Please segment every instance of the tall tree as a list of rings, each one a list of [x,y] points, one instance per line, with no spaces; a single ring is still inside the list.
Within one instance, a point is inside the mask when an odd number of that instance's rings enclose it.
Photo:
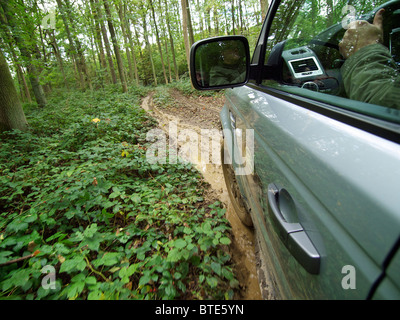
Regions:
[[[130,25],[130,18],[128,15],[128,8],[126,3],[124,3],[123,15],[126,22],[126,26],[127,26],[126,30],[130,48],[131,50],[133,66],[134,67],[135,79],[136,85],[140,84],[139,83],[139,77],[137,65],[137,62],[135,54],[135,48],[132,36],[132,33]],[[139,47],[138,45],[139,49],[140,51],[140,45]]]
[[[72,15],[72,7],[69,1],[70,0],[64,0],[66,5],[66,11],[68,20],[73,32],[74,37],[73,40],[75,41],[76,51],[78,59],[78,64],[80,67],[80,69],[83,74],[85,83],[89,88],[91,91],[92,87],[91,80],[86,62],[83,48],[81,42],[77,36],[76,37],[76,32],[74,24],[74,18]]]
[[[168,84],[168,79],[166,73],[164,61],[161,46],[158,28],[157,25],[156,17],[155,16],[155,12],[152,0],[149,0],[150,8],[152,13],[153,21],[155,28],[156,38],[158,49],[160,54],[161,64],[162,66],[165,83]]]
[[[176,58],[174,43],[173,34],[171,29],[171,25],[168,12],[167,11],[166,18],[167,28],[169,37],[170,45],[172,53],[173,63],[174,64],[175,76],[176,80],[179,80],[179,73],[177,65]],[[164,0],[164,6],[166,9],[168,8],[166,0]]]
[[[260,0],[261,14],[262,22],[265,18],[267,13],[268,7],[270,1],[268,0]]]
[[[124,45],[128,62],[129,70],[129,78],[132,79],[134,78],[133,71],[132,57],[130,51],[130,44],[128,36],[126,23],[126,19],[123,13],[123,6],[121,2],[118,6],[116,3],[116,9],[118,13],[120,21],[120,24],[124,42]]]
[[[3,29],[10,53],[11,53],[13,61],[15,65],[17,74],[21,89],[21,97],[22,99],[26,98],[28,102],[32,102],[30,93],[22,67],[22,65],[21,61],[19,61],[16,51],[14,47],[14,43],[13,38],[9,30],[6,26],[2,17],[0,15],[0,22],[2,23]]]
[[[191,46],[194,44],[194,33],[192,23],[191,14],[190,9],[189,0],[185,0],[186,2],[186,9],[187,13],[186,16],[187,22],[187,26],[189,38],[190,47]]]
[[[104,45],[106,49],[107,59],[110,71],[111,77],[113,84],[117,84],[117,79],[114,66],[112,54],[111,49],[108,38],[107,31],[105,27],[102,13],[101,9],[100,4],[97,0],[92,0],[94,1],[94,5],[97,12],[98,23],[99,23],[102,36],[104,41]]]
[[[103,69],[107,69],[107,65],[104,50],[100,27],[99,23],[99,19],[97,11],[96,6],[93,0],[90,0],[90,6],[93,18],[93,22],[95,31],[95,39],[99,53],[99,58],[100,64]]]
[[[28,125],[23,111],[22,106],[20,101],[7,63],[5,59],[2,51],[0,49],[0,132],[13,129],[23,130],[22,131],[26,130]]]
[[[19,17],[17,22],[17,17],[15,12],[12,12],[12,7],[11,9],[7,0],[0,0],[0,6],[2,7],[4,15],[1,22],[12,30],[12,36],[23,57],[27,64],[28,76],[37,102],[40,107],[46,107],[47,101],[43,89],[39,79],[39,73],[34,60],[33,55],[35,47],[30,40],[25,38],[27,34],[26,29],[30,30],[34,30],[34,26],[33,23],[29,17]],[[24,20],[22,24],[22,19]]]
[[[185,49],[186,55],[187,67],[190,74],[190,46],[188,30],[188,19],[187,4],[186,0],[181,0],[182,16],[182,25],[184,40]]]
[[[212,32],[211,19],[211,6],[209,5],[207,5],[205,9],[206,11],[206,13],[205,17],[208,33],[209,37],[210,36]]]
[[[112,20],[110,8],[108,1],[109,0],[103,0],[106,16],[111,37],[117,62],[119,74],[121,82],[123,92],[127,92],[128,90],[126,81],[124,68],[122,59],[114,27]]]
[[[231,9],[232,25],[232,34],[234,35],[236,34],[235,27],[235,7],[234,0],[231,0]]]
[[[75,64],[76,64],[77,72],[79,78],[79,82],[82,89],[86,88],[85,87],[85,83],[84,72],[82,69],[82,65],[79,61],[78,55],[78,51],[75,43],[76,39],[74,39],[70,26],[69,20],[66,13],[67,9],[62,1],[63,0],[56,0],[60,11],[60,14],[62,18],[67,35],[69,43],[69,51],[72,57]]]
[[[238,2],[238,7],[239,15],[240,27],[242,33],[245,28],[243,18],[243,11],[242,2],[241,0],[237,0]]]
[[[158,6],[160,14],[160,16],[161,36],[164,42],[168,70],[169,81],[171,82],[173,81],[172,76],[171,66],[170,62],[170,58],[168,42],[168,37],[166,34],[166,22],[163,11],[164,9],[161,0],[158,0]]]
[[[64,65],[63,60],[60,53],[60,50],[55,37],[54,30],[49,30],[51,29],[47,30],[47,34],[49,37],[49,43],[53,49],[53,51],[60,69],[64,82],[66,88],[69,89],[69,85],[64,68]]]
[[[155,86],[157,86],[158,80],[157,82],[157,77],[156,73],[153,59],[152,54],[151,45],[149,41],[147,26],[146,17],[146,11],[147,11],[142,2],[141,3],[141,7],[140,9],[142,17],[142,22],[143,26],[145,43],[148,53],[152,70],[154,82]]]

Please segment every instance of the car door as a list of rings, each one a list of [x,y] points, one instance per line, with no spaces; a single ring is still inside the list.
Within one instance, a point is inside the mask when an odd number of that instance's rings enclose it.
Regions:
[[[385,106],[383,96],[381,105],[349,99],[342,77],[342,67],[345,62],[340,54],[338,45],[346,29],[347,19],[372,19],[377,1],[366,1],[357,6],[345,7],[340,1],[313,1],[284,0],[272,2],[253,56],[249,83],[245,86],[227,91],[227,99],[223,112],[230,112],[234,129],[254,130],[254,156],[252,173],[236,176],[251,213],[255,229],[261,245],[261,251],[268,265],[267,272],[272,280],[271,290],[281,299],[340,299],[399,298],[400,286],[398,277],[400,224],[400,107]],[[384,26],[386,35],[396,32],[399,8],[399,0],[385,4]],[[384,45],[390,50],[390,37],[386,37]],[[382,79],[383,93],[388,85]]]

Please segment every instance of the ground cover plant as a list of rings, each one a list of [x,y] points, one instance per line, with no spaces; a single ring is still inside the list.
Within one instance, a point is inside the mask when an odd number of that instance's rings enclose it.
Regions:
[[[230,228],[221,203],[205,199],[205,183],[199,173],[189,164],[180,162],[176,164],[149,164],[146,160],[146,150],[150,142],[146,140],[146,133],[157,124],[139,106],[139,98],[148,91],[140,87],[130,88],[129,93],[122,94],[110,87],[99,91],[77,92],[60,91],[53,95],[45,109],[32,105],[24,106],[30,127],[28,132],[10,131],[0,135],[0,299],[230,299],[237,284],[227,250]]]

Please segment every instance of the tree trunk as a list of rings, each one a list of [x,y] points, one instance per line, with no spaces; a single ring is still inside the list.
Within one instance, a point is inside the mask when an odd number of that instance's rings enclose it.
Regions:
[[[172,74],[170,61],[169,56],[169,52],[167,40],[166,38],[164,41],[164,44],[165,48],[167,63],[168,69],[169,81],[171,84],[173,80],[172,78]]]
[[[219,35],[219,22],[218,11],[216,7],[214,7],[214,22],[215,28],[214,33],[215,35]]]
[[[132,33],[130,27],[130,21],[128,17],[127,16],[127,7],[125,3],[124,5],[124,15],[126,19],[127,26],[128,26],[126,30],[127,32],[127,36],[128,38],[131,51],[133,64],[135,76],[136,85],[139,85],[139,78],[137,64],[134,48],[134,45],[132,37]]]
[[[171,30],[170,22],[169,17],[167,12],[166,16],[167,28],[169,37],[170,45],[172,53],[173,61],[175,73],[175,77],[178,82],[179,79],[179,72],[177,66],[174,44],[172,31]],[[167,9],[167,4],[166,0],[164,0],[165,9],[166,7]]]
[[[126,21],[125,17],[123,13],[123,6],[121,2],[119,6],[119,8],[116,4],[116,9],[118,12],[119,17],[121,25],[121,29],[123,36],[126,53],[129,69],[129,78],[132,80],[134,78],[133,71],[133,67],[132,63],[131,54],[129,50],[130,45],[126,26]]]
[[[187,26],[189,38],[190,47],[191,46],[194,44],[194,35],[191,18],[190,8],[189,4],[189,0],[186,0],[187,20]]]
[[[26,59],[27,63],[28,76],[30,80],[35,97],[37,102],[40,107],[46,107],[47,101],[43,89],[39,81],[39,74],[35,65],[32,61],[32,57],[30,51],[26,46],[26,44],[20,37],[18,33],[13,33],[12,36],[20,51],[22,56]],[[7,25],[13,29],[17,29],[15,25],[15,21],[13,19],[13,14],[9,10],[7,1],[1,0],[0,3],[4,11],[5,19],[1,18],[1,22]]]
[[[99,19],[96,7],[96,5],[93,0],[90,0],[90,4],[94,22],[95,33],[95,37],[96,41],[99,51],[99,56],[100,64],[103,69],[107,69],[107,64],[104,51],[102,38],[101,35],[101,29],[99,25]]]
[[[204,9],[202,8],[202,4],[200,4],[199,0],[197,0],[196,3],[196,9],[199,13],[199,26],[202,37],[203,38],[205,38],[206,37],[204,31],[204,22],[205,18]]]
[[[65,72],[62,58],[60,54],[59,48],[57,44],[56,39],[54,34],[54,30],[48,30],[47,33],[49,36],[51,42],[50,43],[53,49],[55,56],[60,68],[60,70],[62,74],[64,82],[66,88],[69,89],[69,85],[67,80]]]
[[[113,84],[117,84],[117,79],[116,75],[112,56],[111,49],[108,38],[106,29],[104,25],[103,16],[101,12],[101,8],[100,8],[98,0],[94,0],[94,4],[96,8],[97,12],[98,22],[100,26],[101,32],[103,37],[104,43],[106,50],[107,58],[110,70],[111,77]]]
[[[72,57],[75,62],[77,69],[77,74],[81,89],[85,89],[85,83],[84,79],[83,72],[81,69],[81,66],[78,61],[77,54],[77,49],[76,49],[74,40],[72,36],[68,20],[65,11],[66,11],[64,5],[61,0],[56,0],[57,2],[65,28],[67,35],[67,36],[69,43],[69,50]]]
[[[228,35],[229,33],[229,29],[228,24],[229,26],[228,22],[227,13],[226,5],[225,4],[223,10],[225,22],[225,35]]]
[[[79,40],[76,36],[74,38],[77,51],[76,50],[78,59],[77,61],[80,66],[80,69],[83,74],[84,78],[85,88],[87,83],[87,86],[88,84],[90,90],[92,90],[91,78],[90,77],[86,63],[83,51],[83,49]],[[64,0],[67,6],[67,16],[69,20],[71,26],[73,26],[73,22],[74,20],[69,9],[71,8],[71,6],[69,2],[69,0]]]
[[[108,0],[103,0],[105,10],[110,33],[111,37],[113,43],[114,51],[116,57],[118,68],[119,73],[123,92],[127,92],[128,90],[126,81],[125,76],[123,64],[120,52],[120,49],[117,40],[114,28],[112,21],[110,9],[108,4]]]
[[[9,32],[7,28],[6,31],[6,35],[10,51],[12,55],[16,68],[17,73],[20,80],[21,90],[23,92],[23,96],[27,99],[28,102],[32,102],[32,99],[30,93],[23,70],[22,69],[20,61],[19,61],[16,53],[12,43],[13,42],[13,38]],[[4,22],[1,20],[0,18],[1,22]]]
[[[155,13],[153,4],[152,0],[149,0],[153,19],[155,28],[157,44],[159,50],[160,56],[163,72],[165,83],[168,84],[168,79],[166,73],[164,61],[162,51],[159,35],[159,33],[155,16]]]
[[[231,0],[231,8],[232,24],[232,34],[234,35],[236,34],[235,27],[235,14],[234,10],[235,12],[234,0]]]
[[[144,10],[142,10],[143,27],[144,31],[145,44],[148,51],[149,56],[152,70],[154,82],[155,86],[157,86],[157,77],[154,65],[152,54],[151,46],[148,39],[147,27],[146,18],[146,14]]]
[[[265,18],[267,13],[268,8],[269,0],[260,0],[261,14],[261,24],[263,20],[264,21]]]
[[[206,21],[208,32],[208,36],[211,36],[212,31],[211,22],[211,7],[207,7],[206,10]]]
[[[243,30],[245,29],[243,19],[243,11],[242,4],[241,0],[238,0],[238,9],[239,13],[240,29],[243,34]]]
[[[12,78],[7,63],[1,50],[0,51],[0,132],[8,130],[17,129],[23,131],[27,129],[28,125],[23,111],[22,106],[20,101]]]
[[[182,12],[182,26],[184,39],[184,43],[185,47],[187,64],[189,74],[190,76],[190,46],[188,32],[188,19],[186,7],[186,0],[181,0]]]

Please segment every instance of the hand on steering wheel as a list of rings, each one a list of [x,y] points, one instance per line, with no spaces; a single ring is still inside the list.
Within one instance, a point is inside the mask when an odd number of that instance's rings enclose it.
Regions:
[[[376,13],[372,25],[368,22],[363,20],[359,20],[351,22],[348,29],[345,33],[342,40],[339,44],[339,48],[340,52],[345,59],[349,58],[352,55],[362,48],[370,44],[383,43],[383,14],[385,10],[381,9]]]

